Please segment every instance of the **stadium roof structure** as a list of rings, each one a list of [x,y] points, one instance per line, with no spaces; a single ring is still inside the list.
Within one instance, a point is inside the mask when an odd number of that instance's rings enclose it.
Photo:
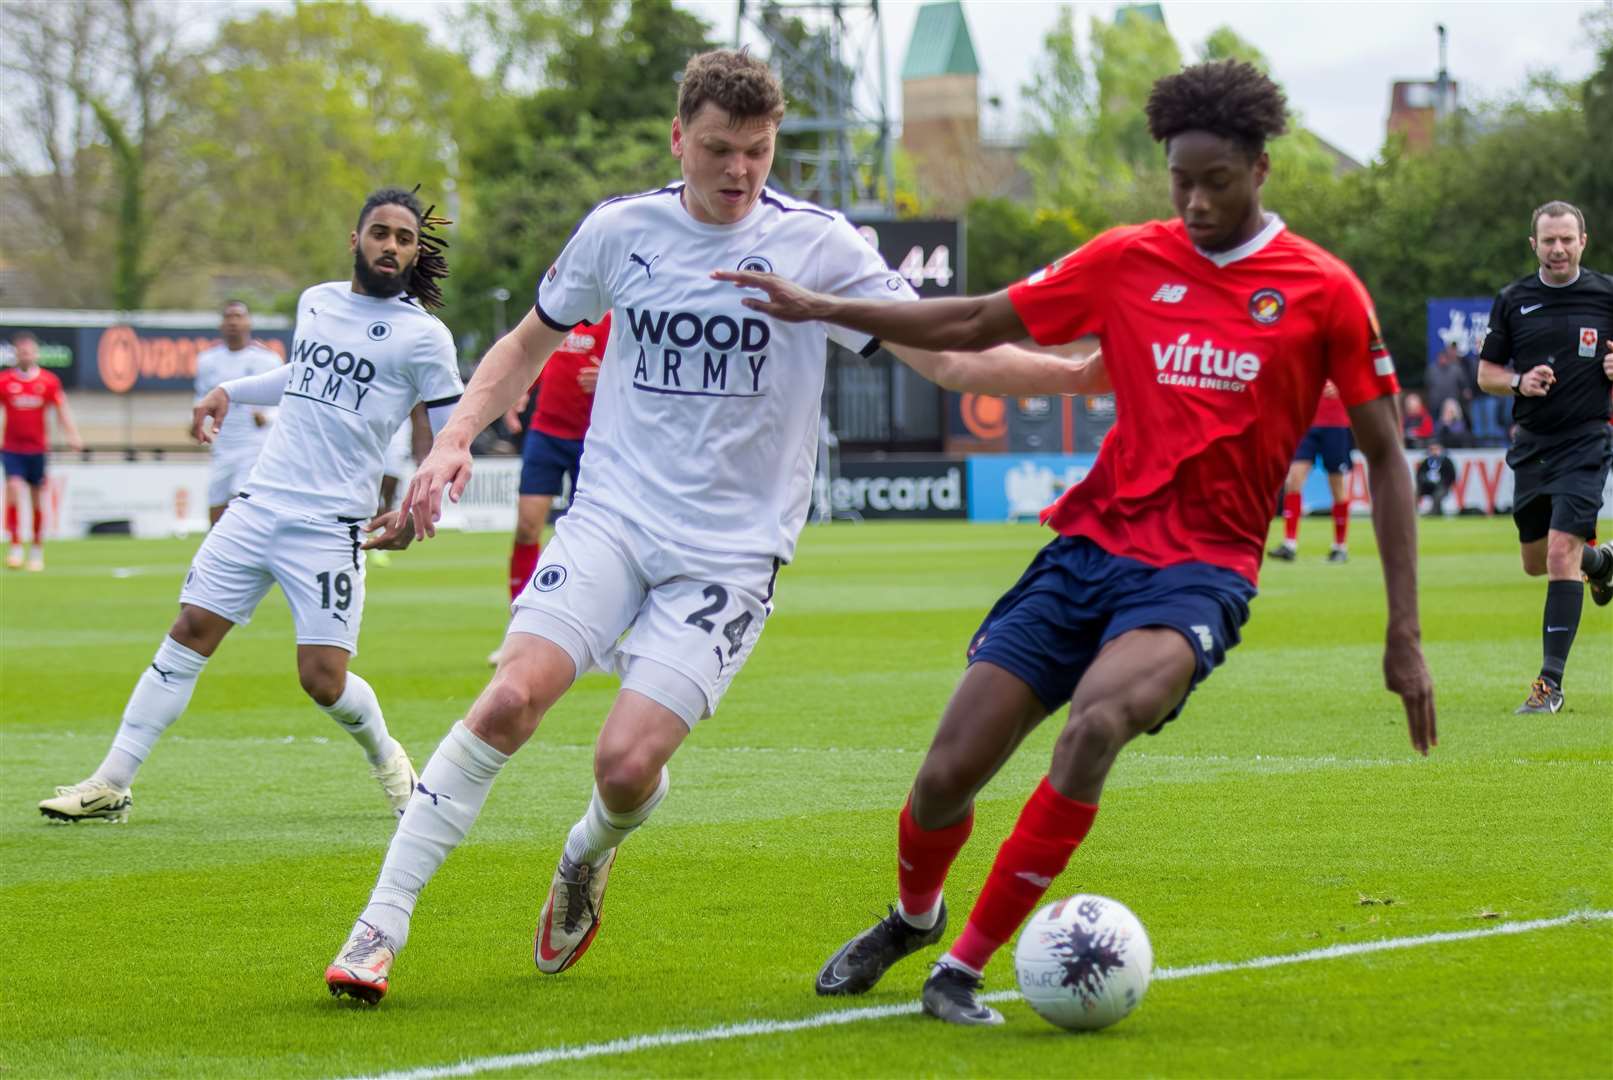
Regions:
[[[979,75],[980,70],[960,0],[944,0],[924,5],[918,12],[902,71],[903,80],[948,75]]]

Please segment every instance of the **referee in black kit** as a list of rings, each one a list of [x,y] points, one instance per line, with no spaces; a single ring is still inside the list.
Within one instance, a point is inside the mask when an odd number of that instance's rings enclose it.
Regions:
[[[1515,395],[1516,440],[1506,459],[1514,474],[1513,512],[1526,574],[1549,576],[1543,623],[1543,664],[1520,713],[1555,713],[1563,707],[1562,678],[1583,607],[1582,575],[1599,607],[1613,601],[1613,541],[1592,547],[1604,489],[1613,463],[1613,429],[1609,425],[1613,385],[1613,277],[1579,265],[1587,242],[1583,213],[1569,203],[1552,200],[1533,212],[1531,242],[1540,268],[1504,287],[1496,297],[1480,355],[1479,388],[1495,396]]]

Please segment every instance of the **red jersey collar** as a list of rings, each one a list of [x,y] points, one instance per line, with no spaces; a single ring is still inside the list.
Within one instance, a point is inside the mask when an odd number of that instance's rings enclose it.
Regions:
[[[1194,250],[1220,268],[1224,267],[1253,255],[1262,250],[1281,233],[1286,225],[1276,213],[1265,212],[1265,225],[1253,238],[1236,248],[1223,252],[1207,252],[1194,245]]]

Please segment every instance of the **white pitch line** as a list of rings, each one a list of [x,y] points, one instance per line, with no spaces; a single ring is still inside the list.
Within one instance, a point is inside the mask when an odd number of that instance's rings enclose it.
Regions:
[[[430,1080],[594,1058],[697,1043],[714,1042],[757,1035],[773,1035],[915,1014],[921,1010],[916,1002],[827,1012],[796,1020],[775,1021],[761,1020],[716,1026],[690,1031],[666,1031],[571,1047],[562,1046],[542,1050],[472,1059],[451,1065],[433,1066],[378,1074],[361,1080]],[[1558,917],[1507,923],[1484,928],[1335,945],[1306,952],[1265,956],[1246,960],[1161,969],[1153,973],[1153,980],[1182,979],[1241,970],[1252,970],[1501,935],[1511,935],[1581,923],[1613,919],[1613,910],[1591,910]],[[1018,997],[1018,991],[999,991],[981,996],[983,1001],[1002,1001]]]

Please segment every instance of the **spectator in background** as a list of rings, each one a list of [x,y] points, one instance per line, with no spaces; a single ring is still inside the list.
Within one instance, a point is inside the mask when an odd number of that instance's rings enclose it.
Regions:
[[[1416,472],[1417,494],[1420,512],[1426,515],[1444,515],[1444,500],[1455,484],[1456,476],[1455,466],[1441,442],[1437,439],[1429,445],[1426,456],[1419,464]]]
[[[1447,401],[1455,401],[1459,408],[1465,408],[1465,399],[1471,395],[1468,372],[1461,353],[1454,343],[1448,343],[1428,369],[1425,378],[1425,391],[1428,410],[1433,416],[1442,416]]]
[[[1415,392],[1407,392],[1403,397],[1402,424],[1407,447],[1421,446],[1434,435],[1434,423],[1421,395]]]
[[[1440,408],[1439,417],[1434,436],[1435,441],[1447,447],[1462,448],[1473,445],[1472,433],[1463,413],[1460,403],[1453,399],[1447,399]]]
[[[14,569],[24,566],[20,511],[23,489],[28,489],[32,511],[33,543],[27,562],[28,571],[42,571],[45,522],[46,465],[48,448],[47,411],[54,407],[70,449],[82,450],[83,444],[57,375],[40,367],[38,343],[33,334],[23,331],[12,337],[16,365],[0,373],[0,414],[6,418],[0,448],[5,473],[5,515],[10,544],[5,566]]]

